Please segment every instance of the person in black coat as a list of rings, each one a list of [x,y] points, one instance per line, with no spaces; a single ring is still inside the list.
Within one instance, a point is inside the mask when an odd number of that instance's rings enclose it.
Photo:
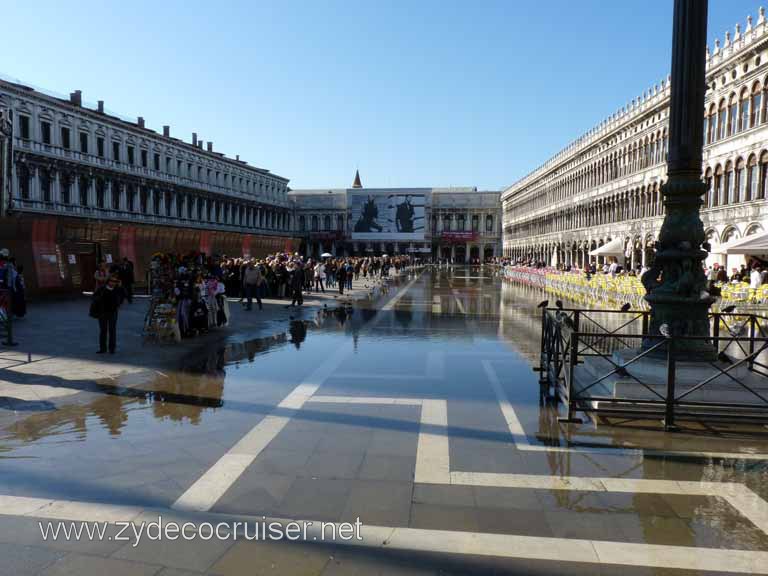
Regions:
[[[292,301],[291,306],[299,305],[298,306],[303,305],[303,296],[302,291],[305,280],[305,273],[303,267],[297,262],[294,269],[291,273],[290,281],[292,292]]]
[[[109,279],[106,284],[97,290],[94,296],[91,306],[91,315],[98,319],[99,323],[99,349],[96,353],[106,353],[108,349],[110,354],[114,354],[116,349],[116,327],[119,307],[124,297],[123,290],[117,277],[113,275]]]
[[[343,295],[344,291],[345,284],[347,283],[347,270],[346,266],[344,262],[339,264],[336,275],[340,295]]]

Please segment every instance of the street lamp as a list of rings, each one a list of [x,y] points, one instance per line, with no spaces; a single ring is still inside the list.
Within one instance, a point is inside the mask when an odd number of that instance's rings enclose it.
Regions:
[[[647,293],[645,297],[651,308],[650,334],[643,347],[649,348],[658,342],[661,326],[666,325],[671,336],[709,336],[708,310],[715,299],[709,292],[702,264],[708,253],[701,248],[705,241],[704,229],[699,212],[706,186],[701,180],[703,145],[703,116],[705,89],[705,57],[708,1],[704,0],[675,0],[674,9],[669,132],[669,149],[667,163],[668,180],[661,189],[664,198],[665,216],[660,232],[654,264],[641,278]],[[693,360],[712,360],[714,355],[712,344],[703,339],[677,341],[674,346],[678,356]]]

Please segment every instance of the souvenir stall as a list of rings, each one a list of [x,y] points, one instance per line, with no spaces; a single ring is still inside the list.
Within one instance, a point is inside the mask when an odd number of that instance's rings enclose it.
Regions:
[[[177,310],[175,292],[175,278],[174,261],[169,255],[157,254],[153,255],[148,274],[148,286],[150,298],[150,303],[144,326],[144,338],[159,341],[166,340],[181,341],[181,335],[177,320]]]

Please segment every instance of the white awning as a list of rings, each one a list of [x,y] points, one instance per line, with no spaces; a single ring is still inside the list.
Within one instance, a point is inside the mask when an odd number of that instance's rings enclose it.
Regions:
[[[589,256],[624,256],[625,251],[624,238],[618,237],[599,247],[589,252]]]
[[[713,249],[713,253],[728,254],[740,254],[755,255],[768,254],[768,232],[759,232],[723,244]]]

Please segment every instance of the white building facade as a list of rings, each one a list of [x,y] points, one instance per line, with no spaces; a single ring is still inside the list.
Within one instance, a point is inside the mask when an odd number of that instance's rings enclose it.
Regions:
[[[588,253],[610,242],[621,245],[625,264],[634,268],[648,264],[665,214],[660,188],[666,180],[670,87],[668,79],[652,87],[502,193],[504,255],[511,258],[535,259],[549,265],[561,264],[582,267],[589,261],[602,263],[603,258]],[[734,33],[727,32],[723,43],[717,40],[713,51],[707,51],[707,89],[704,111],[705,129],[703,178],[708,186],[701,215],[712,250],[708,262],[719,262],[734,267],[743,261],[743,256],[726,256],[718,251],[724,243],[768,229],[768,25],[762,8],[756,23],[749,17],[744,28],[737,24]]]
[[[306,256],[316,256],[326,252],[339,256],[375,254],[414,254],[429,258],[441,258],[459,263],[480,262],[499,256],[501,251],[500,191],[479,191],[473,187],[451,188],[405,188],[371,189],[355,186],[348,189],[327,189],[291,190],[288,195],[293,202],[297,227],[295,234],[303,239],[303,249]],[[389,240],[385,238],[361,241],[353,238],[353,226],[349,195],[363,192],[375,194],[410,195],[425,199],[423,239],[405,241]]]
[[[141,116],[134,122],[105,112],[103,101],[96,106],[85,106],[80,91],[73,92],[67,100],[16,83],[0,80],[0,111],[12,121],[12,135],[3,148],[8,161],[6,185],[0,188],[0,245],[11,248],[28,266],[34,285],[43,288],[64,288],[88,276],[96,261],[128,257],[142,267],[155,251],[218,253],[236,256],[288,248],[294,225],[292,206],[288,199],[288,179],[215,151],[212,142],[205,143],[194,133],[189,143],[171,135],[170,126],[164,126],[161,134],[148,128]]]

